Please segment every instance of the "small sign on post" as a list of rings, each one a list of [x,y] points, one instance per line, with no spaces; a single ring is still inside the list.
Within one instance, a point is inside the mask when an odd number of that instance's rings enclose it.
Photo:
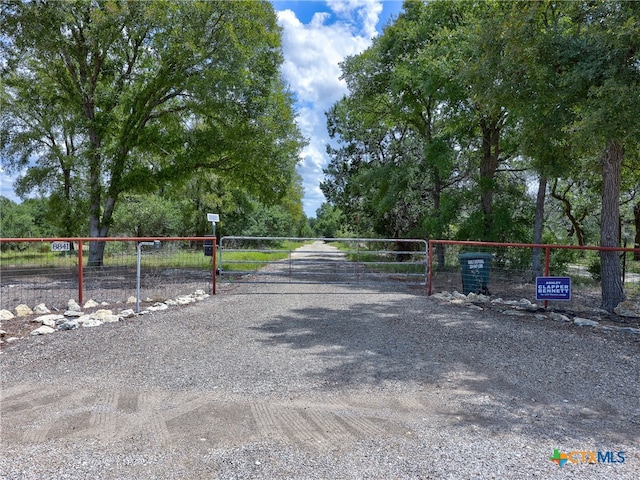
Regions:
[[[536,300],[571,300],[571,277],[536,277]]]
[[[70,251],[70,242],[66,241],[55,241],[51,243],[51,251],[54,252],[63,252]]]

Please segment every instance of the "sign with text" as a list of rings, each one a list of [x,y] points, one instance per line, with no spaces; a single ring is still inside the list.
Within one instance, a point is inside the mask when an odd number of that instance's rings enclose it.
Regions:
[[[55,242],[51,242],[51,250],[54,252],[59,252],[70,251],[70,242],[64,241],[53,241]]]
[[[536,277],[536,300],[571,300],[571,277]]]

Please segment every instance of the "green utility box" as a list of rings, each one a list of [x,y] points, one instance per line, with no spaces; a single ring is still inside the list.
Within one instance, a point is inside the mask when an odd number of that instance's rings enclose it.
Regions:
[[[477,252],[458,254],[462,274],[463,292],[466,295],[470,293],[475,293],[489,295],[488,285],[490,276],[491,264],[493,255],[489,253]]]

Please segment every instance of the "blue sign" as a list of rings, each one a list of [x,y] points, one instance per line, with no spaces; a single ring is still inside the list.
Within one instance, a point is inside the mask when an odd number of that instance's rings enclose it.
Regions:
[[[536,300],[571,300],[571,277],[536,277]]]

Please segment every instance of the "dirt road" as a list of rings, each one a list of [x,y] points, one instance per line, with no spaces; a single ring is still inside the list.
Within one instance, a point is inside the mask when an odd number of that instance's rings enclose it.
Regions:
[[[260,284],[231,288],[198,304],[102,326],[25,339],[10,345],[0,356],[2,376],[0,477],[11,479],[95,478],[268,479],[376,478],[383,479],[577,478],[636,479],[640,470],[640,375],[637,337],[614,332],[597,332],[561,323],[503,316],[475,309],[452,307],[413,293],[347,285],[324,286],[308,284],[280,286]],[[556,451],[574,461],[561,467],[550,459]],[[591,456],[575,452],[601,452],[601,462],[587,463]]]

